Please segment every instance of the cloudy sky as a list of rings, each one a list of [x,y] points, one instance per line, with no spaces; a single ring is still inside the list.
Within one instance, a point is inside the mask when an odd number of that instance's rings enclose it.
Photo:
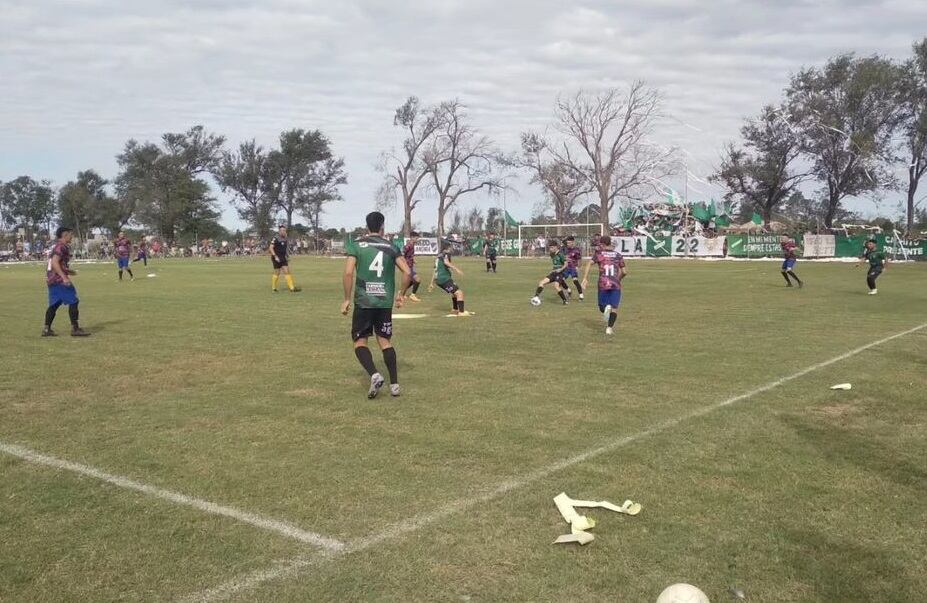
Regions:
[[[736,136],[742,119],[779,96],[791,73],[845,51],[905,58],[913,41],[926,34],[927,2],[904,0],[779,0],[775,2],[744,0],[621,0],[570,2],[543,0],[261,0],[159,0],[0,0],[0,181],[27,174],[63,184],[81,169],[94,168],[107,177],[115,176],[115,156],[127,139],[155,140],[163,133],[201,124],[236,143],[253,137],[270,147],[281,130],[293,127],[318,128],[329,134],[337,154],[345,156],[350,182],[343,190],[345,201],[330,208],[326,224],[353,227],[373,205],[379,176],[373,168],[379,154],[401,140],[391,121],[394,109],[413,93],[427,102],[459,97],[468,107],[474,123],[503,148],[515,150],[520,130],[545,128],[558,93],[623,85],[640,78],[663,90],[668,115],[657,134],[659,142],[678,145],[689,154],[692,173],[704,178],[717,163],[720,145]],[[516,179],[507,200],[512,215],[527,219],[541,192]],[[424,205],[418,218],[425,227],[434,223],[434,205]],[[691,197],[713,194],[707,186],[691,178]],[[494,199],[474,197],[462,206],[496,204]],[[239,225],[232,211],[226,211],[226,225]]]

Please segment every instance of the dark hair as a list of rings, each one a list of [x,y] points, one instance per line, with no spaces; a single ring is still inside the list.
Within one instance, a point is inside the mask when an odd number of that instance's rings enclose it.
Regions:
[[[421,235],[416,231],[411,231],[410,233],[410,237],[418,237]]]
[[[558,247],[561,245],[560,244],[557,240],[553,239],[555,240],[550,240],[548,244],[549,247],[554,247],[554,246]]]
[[[610,246],[612,242],[611,237],[608,235],[602,235],[600,239],[599,240],[602,245],[606,246]]]
[[[382,231],[384,225],[385,219],[384,215],[380,212],[374,211],[366,215],[366,225],[368,230],[372,233],[378,233]]]
[[[572,234],[565,239],[565,240],[569,242],[575,242],[575,238]]]
[[[878,244],[878,241],[874,238],[867,240],[867,243],[871,243]]]
[[[278,226],[278,230],[280,228],[287,228],[287,225],[285,224],[281,224]]]
[[[64,226],[60,226],[56,231],[56,238],[60,239],[63,235],[64,233],[68,232],[72,232],[72,228]]]

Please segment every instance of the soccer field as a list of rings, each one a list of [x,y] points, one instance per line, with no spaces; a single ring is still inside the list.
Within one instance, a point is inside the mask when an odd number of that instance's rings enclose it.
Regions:
[[[399,311],[428,316],[394,322],[403,397],[366,400],[368,379],[353,357],[349,317],[340,316],[342,260],[297,257],[291,265],[302,294],[271,293],[268,259],[156,261],[134,282],[118,283],[111,264],[76,265],[83,326],[94,333],[90,339],[67,338],[67,313],[58,312],[58,338],[39,338],[45,304],[44,265],[0,267],[0,600],[467,601],[527,600],[650,601],[674,581],[696,584],[715,601],[732,600],[728,587],[741,588],[752,601],[916,601],[927,593],[927,264],[891,265],[879,282],[879,296],[866,296],[865,270],[844,264],[800,262],[796,270],[808,286],[786,290],[776,262],[630,261],[616,336],[606,340],[594,296],[563,308],[549,289],[537,309],[527,303],[549,262],[502,260],[499,274],[486,274],[478,260],[460,260],[470,318],[448,318],[449,296],[437,290]],[[551,500],[562,490],[574,498],[641,502],[644,511],[634,518],[593,509],[595,541],[584,547],[551,544],[568,529]],[[828,389],[847,381],[851,391]]]

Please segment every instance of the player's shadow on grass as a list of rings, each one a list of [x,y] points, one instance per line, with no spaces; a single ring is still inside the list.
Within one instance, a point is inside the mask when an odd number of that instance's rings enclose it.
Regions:
[[[800,436],[820,451],[825,458],[832,462],[849,463],[890,480],[896,484],[922,492],[927,489],[927,472],[924,468],[904,459],[905,455],[901,451],[886,447],[884,439],[869,438],[861,436],[859,431],[846,429],[832,422],[823,427],[814,424],[812,420],[797,416],[789,416],[783,420]]]
[[[914,601],[922,599],[915,591],[918,587],[905,579],[905,569],[899,562],[900,551],[891,551],[886,548],[866,546],[852,535],[839,539],[819,531],[785,527],[783,533],[789,544],[789,549],[784,555],[796,576],[813,591],[803,600],[816,601],[864,602],[879,601]]]
[[[95,333],[101,332],[107,330],[108,327],[115,325],[121,324],[127,322],[127,319],[119,319],[113,320],[104,321],[93,323],[88,325],[88,329]]]

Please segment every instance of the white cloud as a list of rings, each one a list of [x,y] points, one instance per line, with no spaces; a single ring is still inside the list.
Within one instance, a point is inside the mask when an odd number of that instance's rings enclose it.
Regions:
[[[904,57],[927,21],[927,3],[889,1],[790,1],[728,0],[706,3],[695,0],[592,0],[571,5],[556,1],[418,0],[398,3],[381,0],[267,0],[257,3],[234,0],[181,1],[99,0],[0,0],[0,180],[26,173],[63,183],[81,169],[92,167],[111,177],[115,171],[114,156],[128,138],[150,139],[200,123],[236,142],[253,137],[270,146],[282,129],[293,127],[321,128],[347,160],[350,184],[344,189],[346,202],[332,208],[329,223],[352,226],[373,203],[378,177],[373,167],[379,152],[399,142],[391,123],[393,110],[411,93],[430,101],[460,96],[481,128],[503,145],[513,148],[522,129],[545,127],[556,95],[576,89],[620,85],[641,77],[663,89],[669,112],[702,132],[668,119],[657,134],[662,143],[683,145],[702,177],[715,165],[721,143],[736,136],[742,118],[777,98],[792,72],[845,50]],[[540,193],[520,181],[518,196],[508,196],[515,215],[527,216]],[[419,219],[427,225],[435,220],[428,205]]]

